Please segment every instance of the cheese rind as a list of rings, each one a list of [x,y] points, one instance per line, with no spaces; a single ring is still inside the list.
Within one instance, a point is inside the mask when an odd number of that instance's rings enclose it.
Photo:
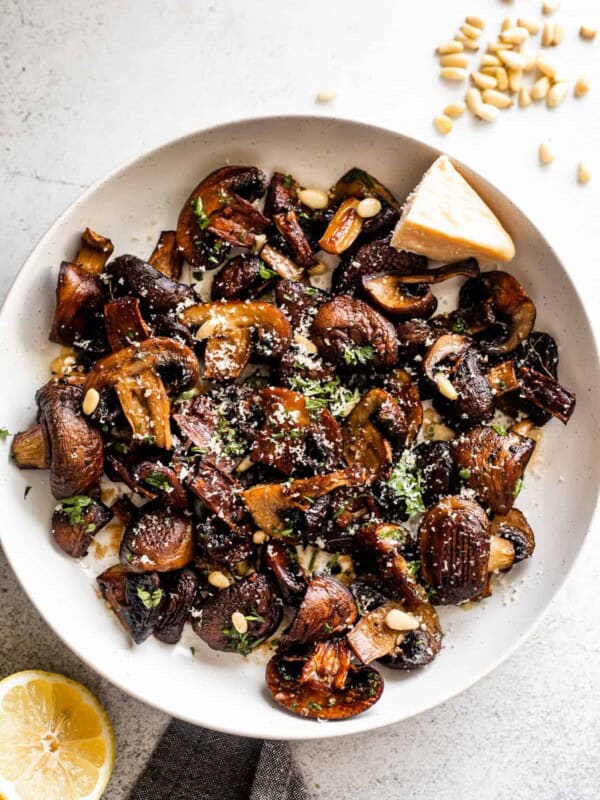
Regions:
[[[434,162],[407,201],[392,237],[391,243],[395,248],[421,254],[433,259],[448,262],[458,261],[470,257],[483,260],[511,261],[515,254],[515,246],[510,236],[488,206],[453,166],[447,156],[443,155]]]

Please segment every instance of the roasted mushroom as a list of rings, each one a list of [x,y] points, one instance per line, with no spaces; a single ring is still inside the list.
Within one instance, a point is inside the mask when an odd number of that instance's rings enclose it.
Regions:
[[[251,527],[245,526],[238,526],[234,528],[215,515],[208,515],[197,527],[198,556],[201,561],[222,565],[230,568],[252,558],[256,552],[252,539]]]
[[[363,301],[345,295],[341,295],[321,305],[315,317],[311,329],[312,336],[320,354],[326,359],[337,364],[359,366],[364,365],[375,368],[383,368],[393,366],[397,361],[398,343],[394,329],[390,322]]]
[[[503,515],[508,513],[512,507],[522,485],[524,471],[535,447],[534,441],[497,425],[473,428],[451,443],[452,456],[468,488],[473,489],[480,502],[491,509],[496,514]]]
[[[247,519],[248,513],[242,498],[242,487],[237,480],[230,475],[220,470],[209,462],[204,460],[193,467],[186,483],[190,490],[199,498],[209,511],[217,516],[233,530],[237,532]]]
[[[245,656],[275,631],[280,623],[282,615],[282,606],[268,577],[263,574],[255,573],[239,581],[207,598],[196,611],[191,611],[191,623],[196,634],[213,650],[232,651]],[[241,623],[237,615],[246,622]]]
[[[264,293],[269,287],[272,282],[272,278],[265,269],[264,264],[258,256],[249,254],[239,254],[228,261],[215,277],[211,287],[211,299],[215,301],[222,300],[229,301],[254,299]]]
[[[264,358],[275,358],[281,356],[289,346],[292,338],[291,326],[282,313],[268,303],[256,302],[218,302],[191,306],[185,310],[180,319],[186,324],[197,328],[196,339],[207,340],[204,358],[205,363],[204,376],[209,380],[224,380],[238,377],[248,362],[253,348],[257,349]],[[253,344],[253,336],[257,336],[257,341]]]
[[[369,300],[373,301],[384,313],[395,318],[404,319],[428,318],[434,313],[437,307],[437,299],[425,284],[417,284],[413,286],[404,285],[402,281],[402,275],[384,274],[385,275],[367,276],[362,278],[363,289]]]
[[[198,302],[197,293],[189,286],[165,275],[152,265],[132,255],[123,255],[109,262],[105,271],[110,281],[113,291],[117,295],[125,294],[137,297],[142,308],[146,311],[156,313],[164,313],[171,312]]]
[[[197,587],[197,576],[191,569],[185,569],[180,572],[174,572],[164,576],[163,581],[165,597],[160,616],[154,628],[154,637],[168,644],[175,644],[180,640],[188,614],[196,595]]]
[[[458,471],[452,457],[449,443],[441,441],[430,441],[419,444],[415,449],[415,460],[421,476],[421,493],[425,507],[436,503],[443,497],[454,493],[457,488],[458,480]]]
[[[88,273],[94,275],[98,275],[102,272],[107,261],[113,253],[114,247],[110,239],[99,234],[87,227],[81,235],[80,246],[75,263],[80,266]]]
[[[194,547],[192,523],[190,517],[167,510],[153,509],[141,514],[126,527],[120,546],[120,562],[133,572],[148,572],[152,571],[165,572],[183,568],[194,559]]]
[[[354,408],[348,417],[342,429],[344,446],[344,455],[349,465],[360,464],[375,478],[380,478],[388,475],[393,459],[393,450],[390,442],[375,423],[376,416],[385,405],[395,402],[389,394],[381,389],[370,389],[367,393]]]
[[[97,352],[106,351],[106,341],[103,336],[102,313],[106,292],[104,285],[100,279],[80,266],[63,261],[60,267],[56,291],[56,308],[49,336],[50,341],[65,345],[76,345]]]
[[[51,492],[58,499],[85,494],[98,484],[103,471],[103,442],[100,433],[89,424],[81,409],[84,392],[81,386],[62,380],[50,380],[36,395],[38,406],[38,425],[28,431],[16,434],[13,440],[11,450],[12,457],[20,468],[45,468],[49,465]]]
[[[165,599],[159,576],[155,573],[134,574],[119,564],[109,568],[97,577],[97,582],[104,598],[115,614],[117,618],[136,644],[140,644],[152,634],[161,615]]]
[[[272,540],[266,544],[264,552],[265,565],[272,573],[284,602],[291,605],[296,605],[304,595],[308,585],[305,571],[299,562],[296,550],[287,546],[282,541]]]
[[[274,221],[277,228],[294,254],[294,259],[302,269],[306,269],[317,263],[309,242],[300,223],[296,210],[288,210],[274,214]]]
[[[414,607],[411,613],[420,623],[417,627],[403,632],[398,638],[395,648],[380,659],[382,664],[393,669],[410,670],[423,667],[430,663],[440,651],[442,642],[442,631],[437,613],[431,603],[425,602]]]
[[[535,536],[524,515],[520,510],[513,507],[506,516],[494,516],[491,521],[491,531],[492,535],[506,540],[512,544],[514,549],[514,558],[515,564],[532,556],[535,548]]]
[[[334,187],[332,187],[331,194],[333,201],[338,203],[347,198],[352,197],[362,199],[369,197],[377,197],[395,209],[399,209],[399,204],[394,196],[379,180],[360,168],[356,167],[351,167],[336,183]]]
[[[138,298],[126,296],[107,303],[104,307],[104,315],[107,337],[110,348],[114,352],[149,338],[149,329],[141,315]]]
[[[166,506],[183,511],[188,508],[188,499],[185,490],[174,469],[158,461],[145,460],[136,464],[132,471],[133,484],[127,484],[144,497],[151,499],[161,498],[161,502]]]
[[[278,704],[303,717],[332,720],[345,719],[366,711],[379,699],[383,690],[383,678],[377,670],[368,666],[358,666],[351,663],[351,651],[344,639],[317,643],[308,653],[276,655],[269,661],[266,671],[266,680],[269,691]]]
[[[380,659],[395,649],[398,639],[402,637],[402,628],[395,624],[393,628],[386,624],[386,619],[391,610],[402,611],[401,604],[388,602],[370,611],[360,619],[347,635],[347,640],[356,658],[364,664]],[[404,630],[411,630],[419,626],[419,621],[410,614],[403,613],[397,616],[405,626]]]
[[[522,366],[518,371],[519,394],[520,398],[536,406],[543,411],[559,419],[563,424],[567,424],[575,408],[576,400],[575,395],[560,384],[556,379],[528,367]]]
[[[407,275],[417,271],[424,271],[427,267],[427,259],[423,256],[397,250],[389,245],[389,237],[369,242],[344,255],[333,273],[332,280],[332,291],[336,294],[353,294],[362,287],[362,278],[366,276],[393,273]]]
[[[176,281],[180,280],[183,263],[183,254],[176,243],[176,231],[162,231],[156,246],[153,252],[149,258],[148,263],[164,275]]]
[[[331,638],[333,635],[347,631],[357,620],[358,614],[354,599],[349,589],[329,574],[317,574],[310,580],[308,587],[291,625],[280,642],[280,647],[288,649]]]
[[[52,518],[52,533],[57,544],[66,553],[75,558],[81,558],[85,556],[94,537],[112,518],[112,511],[100,502],[86,495],[80,495],[69,498],[64,498],[55,508]]]

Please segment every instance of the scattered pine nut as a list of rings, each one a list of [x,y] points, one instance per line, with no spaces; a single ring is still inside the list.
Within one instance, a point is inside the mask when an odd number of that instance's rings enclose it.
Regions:
[[[530,105],[532,101],[529,89],[526,87],[522,86],[519,91],[519,107],[524,108]]]
[[[501,26],[501,32],[504,32],[514,27],[515,25],[514,21],[510,18],[506,18],[502,21]]]
[[[550,88],[550,82],[548,76],[543,76],[536,81],[533,86],[531,90],[531,98],[534,100],[540,100],[545,98]]]
[[[251,468],[255,464],[252,460],[249,455],[245,455],[235,468],[236,473],[240,474],[246,471]]]
[[[580,77],[577,81],[574,88],[574,93],[576,97],[582,97],[588,94],[590,87],[590,82],[584,77]]]
[[[319,210],[327,207],[329,200],[328,194],[324,190],[311,188],[298,190],[297,194],[298,198],[302,204],[314,210]]]
[[[513,48],[513,44],[501,42],[490,42],[487,47],[487,52],[493,54],[497,54],[501,50],[509,50]]]
[[[560,0],[546,0],[543,2],[542,9],[543,14],[548,15],[554,13],[559,8],[560,4]]]
[[[444,114],[439,114],[434,119],[434,123],[439,133],[446,135],[452,131],[453,125],[452,119],[448,116]]]
[[[486,122],[492,122],[496,121],[498,114],[498,109],[494,106],[490,104],[486,103],[482,103],[477,112],[477,117]]]
[[[542,143],[539,147],[539,159],[542,165],[548,165],[554,161],[555,155],[554,151],[550,147],[547,143]]]
[[[543,46],[551,46],[554,41],[554,23],[546,22],[543,27],[541,41]]]
[[[513,100],[505,94],[495,89],[485,89],[482,94],[484,102],[492,105],[500,109],[505,109],[511,107],[513,104]]]
[[[459,67],[463,68],[469,66],[469,58],[463,53],[457,53],[455,54],[450,54],[441,56],[440,61],[440,65],[443,67]]]
[[[477,16],[467,16],[465,22],[474,27],[481,29],[479,30],[484,30],[486,26],[484,21],[481,17]]]
[[[597,31],[589,26],[581,25],[579,32],[580,37],[585,40],[591,41],[595,39]]]
[[[535,68],[536,64],[537,55],[533,51],[527,50],[522,50],[521,54],[525,63],[523,70],[525,72],[530,72]]]
[[[296,331],[294,334],[294,342],[307,352],[315,354],[318,353],[317,346],[310,339]],[[379,204],[379,210],[381,210],[381,203],[375,198],[368,198],[373,199]]]
[[[522,18],[518,18],[517,22],[518,26],[527,29],[531,35],[535,35],[539,32],[540,26],[538,22],[533,20],[527,20]]]
[[[230,586],[230,582],[226,575],[218,569],[209,573],[208,578],[208,583],[214,587],[221,589],[225,589]]]
[[[446,80],[457,81],[462,81],[467,80],[468,74],[466,70],[462,68],[452,67],[442,67],[440,71],[440,77]]]
[[[498,56],[504,64],[506,66],[512,69],[523,69],[525,65],[525,60],[521,54],[512,51],[500,50],[498,52]]]
[[[578,182],[583,185],[587,184],[591,179],[591,174],[582,161],[578,165],[577,172],[578,178]]]
[[[455,39],[463,44],[464,49],[474,52],[479,50],[480,46],[478,41],[467,36],[463,32],[459,32],[455,35]]]
[[[508,74],[506,70],[502,67],[486,67],[481,70],[487,75],[491,75],[495,78],[497,82],[497,86],[498,90],[503,91],[507,90],[509,85]]]
[[[509,87],[511,92],[518,92],[522,84],[523,70],[508,70]]]
[[[356,209],[357,213],[361,218],[366,219],[374,217],[379,214],[382,208],[381,202],[378,198],[372,197],[367,197],[360,201]],[[316,346],[312,345],[315,347],[315,352],[317,352]]]
[[[234,611],[231,615],[231,621],[233,626],[238,633],[242,635],[248,632],[248,622],[245,616],[242,612],[238,611]]]
[[[554,65],[549,62],[544,54],[538,54],[536,61],[536,65],[540,72],[547,76],[551,79],[554,79],[557,73],[557,69]]]
[[[454,39],[453,41],[449,41],[442,44],[437,47],[436,51],[439,55],[443,55],[463,52],[464,48],[463,43]]]
[[[264,543],[268,539],[268,535],[262,530],[259,530],[253,533],[253,543],[259,545]]]
[[[549,108],[555,108],[565,100],[568,92],[568,83],[565,81],[559,81],[550,88],[546,96],[546,103]]]
[[[255,253],[259,253],[265,245],[267,241],[267,236],[264,234],[257,234],[255,237],[253,246],[252,247],[252,251]]]
[[[419,620],[414,616],[399,609],[392,608],[387,614],[385,618],[385,625],[392,630],[397,631],[416,630],[420,625]]]
[[[501,39],[503,42],[515,44],[521,44],[528,40],[529,36],[529,32],[526,28],[518,27],[510,28],[501,33]]]
[[[336,98],[337,94],[335,90],[325,90],[317,93],[316,97],[316,101],[320,103],[324,103],[332,101]]]
[[[309,268],[308,272],[310,276],[317,276],[325,274],[328,270],[328,266],[324,262],[320,261],[317,264],[310,268]]]
[[[555,46],[563,42],[564,36],[564,30],[563,26],[558,23],[555,23],[553,36],[552,45]]]
[[[498,57],[492,54],[485,54],[481,60],[481,67],[490,66],[500,66],[503,64]]]
[[[89,416],[95,411],[98,406],[100,400],[100,396],[98,391],[94,388],[87,389],[87,391],[83,399],[82,405],[82,409],[84,414]]]
[[[473,26],[468,23],[464,23],[460,28],[461,32],[471,39],[478,39],[483,31],[479,27]]]
[[[477,115],[479,109],[483,102],[482,96],[480,90],[476,88],[471,88],[466,92],[465,99],[466,105],[473,114]]]
[[[496,88],[497,84],[497,80],[495,77],[480,72],[476,72],[471,74],[471,79],[472,83],[480,89],[492,89]]]
[[[443,110],[443,114],[449,117],[453,118],[457,118],[461,116],[464,112],[466,107],[463,102],[458,101],[448,104]]]

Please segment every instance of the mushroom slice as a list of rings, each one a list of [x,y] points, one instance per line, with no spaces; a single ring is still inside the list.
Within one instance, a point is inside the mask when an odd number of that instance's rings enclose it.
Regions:
[[[104,307],[104,314],[107,337],[111,350],[115,352],[136,342],[143,341],[149,337],[149,329],[141,315],[138,298],[126,296],[107,303]]]
[[[320,247],[328,253],[339,255],[349,248],[360,234],[364,221],[357,211],[360,201],[353,197],[349,197],[340,204],[319,242]]]
[[[511,274],[501,271],[491,271],[480,275],[479,280],[488,296],[495,312],[509,319],[509,327],[507,336],[501,341],[493,342],[485,348],[489,354],[498,355],[512,352],[521,342],[527,338],[533,329],[536,317],[536,310],[533,303],[519,282]]]
[[[392,366],[396,363],[398,354],[398,342],[393,325],[384,317],[364,302],[346,295],[340,295],[321,305],[314,319],[311,330],[313,339],[322,357],[336,364],[366,365],[375,368],[383,368]]]
[[[113,515],[112,511],[100,502],[87,496],[80,495],[73,498],[65,498],[55,508],[52,518],[52,533],[57,544],[66,553],[75,558],[80,558],[85,556],[94,537],[111,519]]]
[[[99,234],[87,227],[82,234],[78,253],[76,259],[76,264],[80,266],[88,273],[94,275],[99,275],[103,270],[106,263],[112,254],[114,249],[111,240]]]
[[[247,515],[247,510],[242,497],[242,487],[237,480],[206,461],[202,462],[196,465],[191,475],[186,482],[189,488],[213,514],[215,514],[236,532],[244,522]]]
[[[83,267],[63,261],[60,267],[56,291],[56,309],[49,336],[50,341],[65,345],[71,345],[86,342],[95,350],[106,349],[106,343],[102,338],[98,341],[98,330],[101,326],[101,316],[105,298],[105,287],[97,276],[89,273]]]
[[[472,341],[469,337],[458,334],[445,334],[438,337],[432,345],[427,350],[423,362],[423,372],[434,384],[436,375],[445,361],[453,365],[458,362],[472,345]]]
[[[384,684],[382,675],[371,666],[358,666],[351,663],[351,652],[347,643],[342,640],[317,643],[309,654],[276,655],[269,661],[266,671],[266,684],[275,701],[280,705],[300,716],[326,720],[346,719],[366,711],[380,698]]]
[[[437,299],[429,289],[423,284],[417,284],[413,289],[406,287],[402,275],[384,274],[385,275],[366,276],[362,277],[362,286],[369,299],[386,313],[392,316],[403,319],[428,318],[434,313],[437,307]]]
[[[103,472],[103,444],[101,434],[90,425],[80,409],[84,391],[81,386],[60,380],[52,380],[37,392],[38,415],[39,423],[27,432],[19,433],[13,438],[12,449],[17,465],[23,468],[50,468],[50,485],[52,493],[57,499],[84,494],[97,485]]]
[[[277,540],[271,540],[266,545],[264,551],[265,565],[272,573],[284,602],[290,605],[296,605],[304,595],[307,589],[307,581],[305,572],[299,561],[296,551]]]
[[[519,388],[519,384],[513,360],[505,360],[495,365],[488,370],[486,374],[486,379],[495,396],[497,397],[509,392],[513,391]]]
[[[397,642],[393,650],[381,658],[381,663],[388,667],[395,669],[410,670],[423,667],[430,663],[440,651],[441,647],[443,634],[437,613],[432,605],[426,601],[412,608],[412,614],[421,622],[417,628],[404,632],[397,638]]]
[[[392,193],[379,181],[364,170],[357,167],[353,167],[344,174],[332,188],[331,193],[334,202],[340,202],[344,199],[350,197],[362,199],[369,197],[378,197],[394,208],[399,209],[400,205]]]
[[[295,210],[289,210],[275,214],[273,218],[276,226],[293,252],[298,263],[304,270],[312,266],[318,262],[312,251],[311,247],[299,222],[297,214]]]
[[[188,501],[186,493],[174,469],[157,461],[149,460],[140,462],[133,468],[134,490],[140,491],[140,484],[144,485],[142,495],[151,499],[160,497],[162,502],[171,508],[185,510],[188,506]]]
[[[416,271],[423,271],[427,269],[427,258],[422,256],[397,250],[389,245],[389,237],[368,242],[343,255],[341,261],[334,271],[332,277],[332,291],[336,294],[354,294],[362,285],[363,276],[387,273],[409,274]]]
[[[514,562],[516,563],[532,556],[535,548],[535,536],[524,515],[520,510],[512,508],[507,515],[493,517],[491,523],[491,531],[494,536],[506,540],[512,544],[514,549]]]
[[[377,421],[389,436],[395,448],[403,449],[409,446],[416,438],[421,428],[423,420],[423,410],[419,390],[415,382],[405,370],[398,368],[389,373],[384,384],[386,389],[395,401],[395,405],[391,406],[389,401],[383,404],[377,416]],[[392,408],[394,424],[390,424],[390,407]]]
[[[102,595],[113,611],[124,628],[136,644],[140,644],[152,634],[161,616],[165,600],[164,593],[158,573],[134,574],[121,565],[117,564],[109,568],[96,578]]]
[[[202,248],[202,240],[212,232],[235,244],[250,245],[254,242],[252,227],[258,226],[261,230],[269,224],[269,220],[258,212],[248,201],[253,201],[264,193],[267,180],[263,172],[255,167],[241,166],[224,166],[212,172],[198,184],[184,204],[179,216],[177,226],[177,243],[182,251],[186,261],[196,268],[203,269],[219,265],[208,263]]]
[[[567,424],[575,408],[576,398],[574,394],[563,387],[556,379],[523,365],[518,371],[518,381],[520,397],[560,420],[563,424]]]
[[[268,187],[264,207],[264,212],[268,217],[272,217],[276,214],[292,211],[298,212],[302,209],[297,195],[300,187],[298,183],[291,175],[287,175],[280,172],[274,172]]]
[[[330,638],[333,635],[344,632],[356,622],[358,615],[355,600],[349,589],[331,576],[326,574],[318,574],[311,579],[292,623],[281,640],[280,646],[287,649]]]
[[[482,426],[471,429],[450,443],[453,458],[464,479],[467,486],[475,491],[477,497],[482,504],[490,507],[494,514],[504,515],[509,512],[513,505],[523,478],[524,471],[535,447],[535,441],[511,431],[506,432],[498,426],[499,432],[492,427]]]
[[[205,355],[205,377],[210,380],[224,380],[238,377],[249,360],[252,347],[251,334],[255,333],[258,339],[256,346],[264,357],[273,358],[280,357],[289,347],[292,337],[292,330],[288,321],[281,312],[268,303],[258,302],[217,302],[191,306],[182,313],[181,320],[187,325],[197,327],[196,339],[208,339]]]
[[[244,253],[231,258],[223,267],[216,276],[211,287],[211,300],[216,301],[229,301],[253,299],[263,293],[270,285],[272,280],[261,277],[261,260],[258,256]]]
[[[297,264],[290,258],[285,255],[280,251],[268,244],[265,244],[260,253],[261,260],[265,262],[271,270],[275,272],[281,279],[292,281],[297,281],[301,279],[304,273],[303,268]]]
[[[397,640],[404,634],[397,629],[393,629],[386,624],[386,617],[390,611],[395,609],[402,610],[401,604],[389,602],[370,611],[362,617],[347,635],[347,640],[356,658],[364,664],[367,664],[381,658],[394,650],[397,644]]]
[[[295,480],[288,484],[262,484],[251,487],[243,492],[244,499],[257,527],[270,535],[283,536],[291,542],[295,538],[293,532],[286,529],[286,524],[282,514],[291,509],[299,509],[305,511],[310,507],[311,501],[343,486],[359,486],[369,482],[369,477],[361,467],[351,467],[329,474]]]
[[[198,609],[192,609],[190,620],[195,633],[213,650],[232,651],[245,656],[275,631],[280,623],[282,615],[282,605],[269,578],[265,574],[255,573],[207,598]],[[244,618],[247,624],[245,632],[240,631],[233,623],[231,616],[237,612]]]
[[[458,471],[451,454],[450,445],[444,441],[424,441],[414,449],[416,465],[421,475],[421,492],[424,505],[427,507],[436,503],[443,497],[454,493],[458,488]]]
[[[105,271],[110,278],[113,291],[117,294],[123,294],[138,297],[141,306],[145,311],[161,314],[173,311],[180,307],[184,307],[198,302],[198,297],[194,289],[187,285],[167,276],[150,264],[132,255],[122,255],[110,262],[107,266]]]
[[[197,579],[195,573],[190,569],[185,569],[180,572],[176,572],[165,575],[163,579],[165,596],[165,600],[162,607],[160,617],[154,628],[154,637],[168,644],[175,644],[180,640],[188,614],[196,595],[197,587]]]
[[[396,402],[388,393],[381,389],[374,388],[369,390],[354,408],[348,417],[342,429],[344,455],[349,465],[360,464],[376,479],[384,477],[389,473],[393,459],[393,453],[391,444],[380,431],[373,421],[377,414],[387,404]]]
[[[191,562],[194,556],[193,530],[191,518],[168,510],[153,509],[139,515],[127,526],[120,545],[120,562],[133,572],[149,572],[153,571],[166,572],[182,568]]]
[[[295,331],[299,329],[306,329],[319,308],[328,298],[327,293],[304,282],[288,280],[279,280],[275,287],[275,295],[278,306],[290,321]]]
[[[176,231],[161,231],[157,244],[147,262],[164,275],[177,281],[180,280],[183,262],[183,255],[176,242]]]
[[[490,526],[484,510],[475,502],[456,495],[445,498],[427,511],[422,520],[419,532],[419,544],[421,560],[421,570],[426,583],[434,590],[436,604],[454,604],[478,598],[486,587],[490,552]]]
[[[247,526],[234,528],[215,515],[210,515],[197,528],[197,540],[202,554],[208,562],[224,565],[229,568],[249,559],[255,554],[251,534],[251,527]]]
[[[115,390],[133,432],[137,438],[149,437],[160,447],[171,449],[170,419],[170,405],[168,395],[157,370],[167,370],[170,378],[174,372],[180,374],[171,381],[179,389],[191,388],[197,382],[199,374],[198,360],[192,350],[175,340],[164,337],[154,337],[135,345],[124,348],[96,362],[86,379],[84,394],[92,388],[100,393],[100,402],[94,416],[101,420],[107,412],[107,393],[111,388]]]

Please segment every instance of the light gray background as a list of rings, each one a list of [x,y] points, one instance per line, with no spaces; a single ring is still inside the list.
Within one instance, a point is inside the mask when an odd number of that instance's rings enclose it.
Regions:
[[[583,21],[597,27],[600,17],[597,0],[564,0],[559,17],[567,29],[566,42],[552,55],[570,79],[584,72],[592,78],[592,95],[584,101],[569,100],[554,113],[540,107],[505,113],[493,127],[461,119],[452,135],[443,141],[432,128],[431,117],[463,89],[443,86],[438,82],[432,48],[454,32],[466,13],[478,13],[495,26],[506,14],[539,17],[541,1],[447,0],[345,0],[286,2],[279,0],[0,0],[0,52],[3,64],[0,98],[2,217],[0,225],[0,289],[3,294],[26,255],[57,214],[89,184],[116,165],[174,136],[221,121],[271,113],[329,113],[382,124],[430,141],[478,169],[517,202],[549,236],[574,277],[595,319],[600,308],[598,249],[600,154],[600,44],[583,44],[575,33]],[[591,800],[600,796],[600,709],[598,607],[599,544],[593,533],[583,557],[535,636],[505,664],[471,690],[431,712],[385,730],[341,740],[294,744],[293,749],[315,798],[375,800],[381,796],[443,800]],[[117,764],[105,800],[122,800],[146,760],[168,718],[123,694],[82,665],[54,636],[25,597],[4,561],[0,560],[0,676],[19,669],[39,667],[67,673],[96,691],[113,720],[118,744]],[[537,144],[550,137],[559,156],[545,171],[537,163]],[[595,177],[585,189],[575,184],[576,162],[587,161]],[[339,93],[335,103],[315,105],[315,92],[331,88]],[[10,391],[10,376],[4,376],[3,391]]]

